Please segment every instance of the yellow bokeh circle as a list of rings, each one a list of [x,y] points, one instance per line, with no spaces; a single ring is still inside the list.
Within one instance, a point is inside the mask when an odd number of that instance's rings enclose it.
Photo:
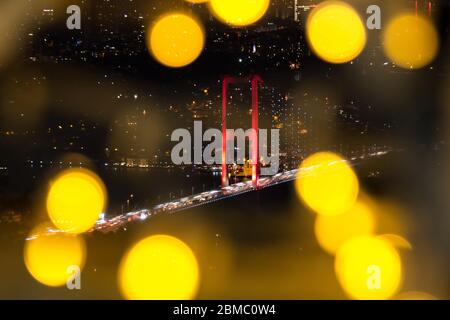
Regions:
[[[326,251],[331,254],[335,254],[339,247],[346,241],[356,236],[371,235],[375,232],[375,217],[370,207],[366,204],[360,201],[358,201],[351,209],[344,213],[336,216],[329,216],[319,215],[316,217],[315,228],[315,234],[319,244]]]
[[[359,183],[356,175],[346,160],[334,153],[330,152],[320,152],[310,156],[304,160],[300,166],[295,185],[297,193],[307,206],[319,214],[331,216],[341,214],[349,210],[356,202],[359,190]]]
[[[210,0],[210,9],[217,18],[223,22],[230,25],[240,27],[250,25],[258,21],[264,16],[268,9],[270,4],[270,0]]]
[[[143,300],[182,300],[194,298],[197,292],[199,284],[199,267],[195,256],[191,249],[179,239],[165,235],[156,235],[144,239],[137,243],[123,258],[119,270],[119,283],[120,289],[124,297],[128,299]]]
[[[394,247],[388,242],[378,237],[363,236],[353,238],[344,243],[339,249],[336,255],[335,266],[336,275],[343,289],[350,297],[354,299],[375,300],[388,299],[395,295],[400,287],[402,279],[402,268],[400,256]]]
[[[205,41],[205,33],[201,24],[195,18],[183,13],[172,13],[159,17],[149,29],[147,36],[147,45],[154,58],[160,63],[168,67],[177,68],[187,66],[196,60],[200,55],[204,47]]]
[[[306,27],[306,33],[309,44],[311,48],[317,56],[326,61],[332,63],[345,63],[357,58],[365,47],[367,37],[364,24],[361,18],[354,8],[344,2],[338,1],[325,1],[317,6],[308,17]]]
[[[51,184],[46,203],[48,215],[55,226],[63,231],[73,233],[80,233],[85,232],[93,227],[106,206],[106,190],[101,180],[97,175],[90,171],[85,169],[70,169],[64,171],[56,177]]]
[[[24,259],[26,267],[30,274],[38,281],[45,285],[54,287],[65,285],[72,274],[70,267],[75,267],[81,270],[84,265],[86,257],[86,246],[84,241],[80,236],[64,233],[50,233],[46,231],[47,226],[40,226],[32,231],[30,239],[26,241],[24,249]]]
[[[439,47],[439,38],[435,27],[431,20],[423,16],[410,13],[399,15],[390,21],[383,35],[383,43],[386,56],[397,65],[406,69],[416,69],[424,67],[433,61],[437,54]]]

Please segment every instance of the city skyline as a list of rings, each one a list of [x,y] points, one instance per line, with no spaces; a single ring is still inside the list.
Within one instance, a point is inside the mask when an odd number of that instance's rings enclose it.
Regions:
[[[395,299],[419,291],[438,298],[448,298],[448,217],[449,103],[449,6],[447,1],[414,0],[384,1],[257,0],[252,7],[235,0],[209,0],[209,4],[182,0],[28,0],[23,2],[9,0],[0,5],[0,111],[0,249],[4,263],[0,268],[0,298],[38,299],[166,299]],[[50,263],[66,257],[77,262],[69,264],[74,275],[81,274],[81,287],[67,284],[66,271]],[[44,239],[58,239],[58,254],[32,255]],[[151,247],[173,250],[153,260]],[[226,129],[250,134],[227,139]],[[70,28],[70,17],[79,18],[79,27]],[[215,131],[219,145],[203,134]],[[187,148],[182,142],[180,131],[188,136]],[[376,276],[389,274],[386,284]],[[204,153],[209,150],[211,158],[205,162]]]

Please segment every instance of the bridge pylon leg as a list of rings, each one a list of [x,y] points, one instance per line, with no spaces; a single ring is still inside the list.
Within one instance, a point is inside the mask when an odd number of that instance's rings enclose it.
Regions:
[[[251,140],[252,152],[251,156],[252,162],[252,183],[254,188],[258,188],[260,171],[259,152],[259,113],[258,109],[259,101],[259,85],[263,83],[263,81],[259,75],[253,75],[243,80],[251,82],[252,98],[252,135]],[[222,156],[221,154],[222,162],[222,175],[221,177],[222,187],[225,187],[229,185],[227,162],[227,110],[228,88],[229,84],[237,82],[241,80],[242,82],[242,78],[236,78],[225,76],[222,82]]]

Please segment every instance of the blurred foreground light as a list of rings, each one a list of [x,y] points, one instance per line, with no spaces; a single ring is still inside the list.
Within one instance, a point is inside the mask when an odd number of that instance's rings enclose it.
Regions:
[[[11,58],[13,58],[16,51],[20,43],[19,39],[23,37],[22,30],[26,30],[26,22],[24,12],[29,7],[29,3],[22,1],[0,1],[0,35],[2,40],[0,43],[0,67],[9,62]],[[21,28],[16,27],[21,24]]]
[[[227,24],[240,27],[249,25],[254,23],[261,19],[269,8],[270,0],[209,0],[211,10],[218,19]]]
[[[47,232],[47,226],[42,225],[32,231],[30,239],[26,241],[24,251],[24,258],[26,267],[30,274],[38,281],[48,286],[61,286],[65,284],[71,275],[68,269],[70,267],[75,266],[81,269],[84,265],[86,257],[86,246],[84,240],[79,236],[62,232],[54,233]]]
[[[197,20],[190,16],[182,13],[171,13],[160,17],[149,30],[147,40],[147,44],[150,51],[156,60],[160,63],[166,66],[175,68],[187,66],[196,60],[200,55],[204,47],[205,39],[205,34],[202,26]]]
[[[433,61],[437,54],[439,46],[439,40],[437,31],[432,21],[425,17],[421,16],[417,16],[413,13],[408,14],[403,14],[396,17],[388,24],[383,35],[383,43],[386,56],[397,65],[406,69],[416,69],[424,67]]]
[[[373,300],[388,299],[395,295],[399,289],[402,281],[402,268],[400,256],[394,247],[388,242],[377,237],[362,236],[353,238],[344,243],[339,249],[336,256],[335,265],[335,269],[337,277],[344,291],[352,298],[356,299]]]
[[[319,152],[308,157],[302,163],[296,181],[296,191],[303,201],[313,210],[320,214],[329,216],[341,214],[349,210],[356,202],[359,190],[359,183],[356,175],[346,160],[336,154],[329,152]]]
[[[366,33],[364,24],[361,18],[353,7],[341,1],[325,1],[317,6],[310,14],[307,19],[306,30],[307,38],[310,46],[317,56],[326,61],[332,63],[343,63],[348,62],[354,59],[361,53],[365,46],[366,42]]]
[[[56,227],[63,231],[73,233],[80,233],[85,232],[92,228],[105,208],[106,202],[106,190],[103,183],[99,177],[89,170],[83,169],[71,169],[63,171],[52,183],[47,198],[47,210],[50,218]]]
[[[391,243],[395,248],[400,249],[408,250],[412,250],[412,246],[410,242],[405,238],[401,236],[394,234],[382,234],[384,235],[379,235],[378,237]]]
[[[210,0],[185,0],[185,1],[196,4],[203,3],[205,3],[209,1]]]
[[[195,255],[187,245],[178,239],[167,235],[156,235],[144,239],[137,243],[123,258],[119,270],[119,283],[120,289],[124,297],[128,299],[145,300],[167,300],[171,299],[180,300],[193,299],[197,292],[199,284],[199,268]]]
[[[412,291],[410,292],[404,292],[395,297],[395,300],[438,300],[438,298],[430,294],[424,292]]]
[[[359,200],[350,210],[342,214],[335,216],[329,216],[319,215],[316,217],[315,228],[316,237],[321,247],[330,254],[335,254],[340,246],[346,241],[356,236],[372,235],[375,230],[375,218],[374,214],[369,206]]]
[[[40,126],[46,110],[49,100],[49,89],[47,81],[30,81],[33,79],[43,77],[42,71],[38,69],[30,67],[15,69],[13,78],[3,82],[0,88],[0,103],[2,116],[1,119],[1,125],[9,127],[13,127],[17,130],[29,130],[34,127]]]

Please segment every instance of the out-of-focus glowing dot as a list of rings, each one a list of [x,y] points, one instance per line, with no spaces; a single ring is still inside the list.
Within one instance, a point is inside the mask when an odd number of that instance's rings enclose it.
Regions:
[[[308,17],[306,27],[307,38],[310,46],[317,56],[326,61],[332,63],[343,63],[348,62],[354,59],[361,53],[365,46],[366,42],[366,33],[364,24],[361,18],[353,7],[341,1],[325,1],[317,6]]]
[[[385,234],[378,236],[378,237],[385,240],[389,242],[395,247],[398,249],[401,249],[412,250],[412,246],[410,242],[405,238],[398,235],[392,234]]]
[[[383,43],[386,56],[397,65],[403,68],[410,69],[416,69],[421,68],[429,64],[436,56],[439,46],[439,38],[435,26],[428,18],[418,15],[408,13],[395,17],[387,26],[383,35]]]
[[[191,299],[195,297],[198,288],[199,280],[199,268],[195,255],[187,245],[178,239],[167,235],[156,235],[144,239],[137,243],[123,258],[119,270],[119,283],[121,291],[124,297],[128,299],[149,300],[161,300],[172,299],[179,300]]]
[[[371,235],[375,232],[375,217],[369,206],[360,201],[358,201],[350,210],[342,214],[335,216],[330,216],[318,215],[315,224],[315,231],[316,237],[321,247],[330,254],[335,254],[339,247],[346,241],[356,236]]]
[[[270,0],[210,0],[209,4],[212,11],[217,18],[225,23],[238,27],[245,26],[255,23],[263,17],[267,10],[270,4]]]
[[[353,170],[346,161],[339,155],[329,152],[319,152],[308,157],[302,162],[296,181],[296,191],[303,201],[313,210],[320,214],[329,216],[341,214],[349,210],[355,203],[358,195],[359,187],[359,183],[356,175]]]
[[[428,293],[422,292],[413,291],[411,292],[406,292],[399,294],[396,298],[395,296],[395,300],[438,300],[438,298]]]
[[[106,192],[103,184],[99,177],[90,171],[85,169],[70,169],[62,172],[52,183],[47,198],[47,210],[50,218],[56,227],[63,231],[73,233],[81,233],[87,231],[94,226],[106,204]]]
[[[185,1],[196,4],[203,3],[205,3],[209,1],[210,0],[185,0]]]
[[[400,256],[394,247],[388,242],[377,237],[362,236],[353,238],[344,243],[337,252],[335,263],[335,269],[337,277],[344,290],[351,298],[358,299],[388,299],[395,295],[399,288],[402,280],[402,269]]]
[[[155,59],[162,64],[169,67],[179,68],[190,64],[198,58],[204,48],[205,38],[205,34],[202,26],[195,18],[183,13],[173,13],[164,15],[157,19],[153,26],[150,27],[147,39],[147,45]]]
[[[84,240],[79,236],[62,232],[56,233],[50,233],[46,232],[46,226],[40,226],[31,232],[32,237],[25,242],[24,255],[25,264],[30,274],[38,281],[48,286],[60,286],[65,284],[71,275],[67,269],[71,266],[76,266],[82,269],[86,256],[86,248]]]

